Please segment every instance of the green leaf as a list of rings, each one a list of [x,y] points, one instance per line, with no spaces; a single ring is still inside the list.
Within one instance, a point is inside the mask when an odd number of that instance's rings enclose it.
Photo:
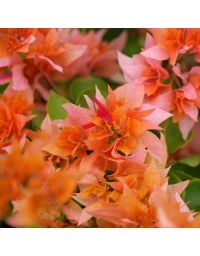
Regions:
[[[181,182],[181,181],[190,180],[190,184],[182,194],[181,196],[187,203],[191,201],[191,190],[193,191],[191,188],[191,184],[193,184],[193,181],[197,181],[200,182],[200,166],[198,165],[194,167],[178,162],[171,167],[168,175],[169,177],[169,184],[175,184]],[[191,205],[191,209],[193,209],[193,205]],[[199,197],[199,202],[200,200],[200,195]],[[199,204],[200,206],[200,201]]]
[[[31,121],[31,129],[33,130],[37,130],[39,129],[42,122],[45,116],[44,114],[35,109],[33,111],[33,115],[35,115],[35,116]]]
[[[182,181],[180,177],[178,177],[180,176],[176,174],[178,173],[172,172],[174,173],[170,173],[169,176],[169,184],[174,184],[178,183]]]
[[[151,132],[155,135],[160,139],[161,136],[160,131],[154,130],[148,130]]]
[[[182,163],[179,162],[171,166],[168,176],[169,174],[169,183],[172,184],[177,183],[172,181],[176,178],[182,181],[190,179],[190,180],[195,179],[200,179],[200,170],[199,166],[193,167],[186,165]]]
[[[6,84],[0,85],[0,94],[2,94],[8,86],[9,84],[7,82]]]
[[[197,211],[200,211],[200,179],[193,179],[188,186],[185,191],[185,200],[187,203],[190,209]]]
[[[92,224],[91,228],[92,227],[93,228],[97,228],[97,225],[96,218],[94,217],[91,218]]]
[[[105,42],[106,41],[110,41],[116,38],[125,30],[126,30],[128,29],[118,28],[111,28],[107,29],[107,31],[104,37]]]
[[[134,54],[136,54],[140,52],[141,50],[141,46],[139,42],[138,43],[138,39],[134,38],[129,38],[131,39],[127,40],[124,51],[123,51],[125,55],[132,56]]]
[[[169,176],[169,184],[173,184],[177,183],[181,181],[190,180],[190,183],[186,189],[182,194],[183,199],[188,203],[190,208],[196,210],[200,210],[200,156],[198,155],[194,155],[181,160],[180,161],[175,163],[170,169],[168,176]],[[199,199],[197,199],[195,195],[195,190],[198,195]]]
[[[47,103],[47,111],[49,115],[52,120],[61,119],[62,119],[66,118],[67,114],[67,113],[63,107],[63,103],[64,104],[68,102],[70,102],[65,98],[57,94],[53,91],[51,91],[51,93]]]
[[[87,95],[92,98],[95,94],[95,87],[97,86],[104,97],[106,97],[108,93],[108,87],[107,83],[103,80],[99,78],[95,77],[89,77],[86,79],[74,79],[70,85],[70,96],[71,98],[74,103],[83,107],[87,107],[87,104],[83,96],[83,95]]]
[[[182,147],[190,141],[192,137],[192,130],[189,134],[187,139],[185,141],[183,138],[179,128],[178,124],[173,123],[170,117],[169,121],[168,119],[165,126],[165,135],[166,139],[167,147],[169,153],[173,153],[177,151],[178,149]]]
[[[69,90],[70,81],[64,81],[60,82],[54,81],[54,83],[59,91],[61,92],[64,97],[68,98]]]
[[[145,46],[144,45],[145,38],[145,34],[141,34],[135,33],[136,31],[133,32],[133,30],[130,34],[129,32],[129,37],[127,41],[124,49],[123,52],[125,55],[132,56],[134,54],[136,54],[140,52],[141,51],[141,47]]]
[[[194,155],[190,156],[186,158],[179,161],[179,162],[192,167],[198,167],[196,166],[200,165],[200,155]]]

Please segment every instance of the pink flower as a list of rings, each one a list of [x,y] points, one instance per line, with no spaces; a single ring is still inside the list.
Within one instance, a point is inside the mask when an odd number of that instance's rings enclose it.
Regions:
[[[158,48],[155,44],[154,39],[147,33],[145,45],[145,49],[139,54],[137,54],[132,57],[128,57],[122,54],[123,53],[118,53],[118,58],[119,64],[123,72],[125,78],[127,82],[133,82],[139,85],[144,85],[145,93],[146,96],[150,96],[155,94],[161,90],[168,87],[167,85],[163,84],[162,80],[167,79],[168,77],[168,73],[161,65],[161,60],[166,57],[162,55],[162,50],[158,49]]]
[[[71,79],[76,76],[81,76],[85,77],[93,73],[96,75],[116,80],[118,79],[120,72],[119,68],[117,64],[117,51],[122,50],[126,41],[126,33],[124,32],[117,38],[112,41],[108,43],[103,41],[103,37],[106,31],[103,29],[96,32],[90,31],[86,33],[81,33],[79,30],[75,29],[69,33],[68,41],[72,44],[78,47],[82,45],[86,47],[86,50],[82,57],[78,59],[68,67],[64,69],[64,73],[61,77],[64,79]]]
[[[183,84],[182,88],[174,90],[174,105],[173,112],[174,114],[173,119],[175,122],[179,122],[179,126],[182,133],[184,139],[186,139],[188,135],[189,132],[193,126],[196,121],[197,123],[198,115],[199,100],[198,91],[198,87],[196,90],[195,85],[197,86],[198,85],[194,83],[194,87],[193,85],[190,81],[190,76],[193,72],[191,71],[187,73],[181,73],[180,66],[176,65],[173,69],[177,76],[178,76],[183,79],[182,80]]]

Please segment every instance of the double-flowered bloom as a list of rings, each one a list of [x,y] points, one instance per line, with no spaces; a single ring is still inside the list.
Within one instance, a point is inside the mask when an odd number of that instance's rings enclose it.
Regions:
[[[85,155],[89,151],[97,153],[101,157],[108,160],[119,161],[139,155],[145,158],[148,154],[152,157],[161,162],[166,158],[166,152],[164,139],[162,135],[160,139],[150,131],[155,130],[161,130],[159,124],[172,115],[171,114],[157,107],[150,104],[143,104],[144,91],[141,86],[139,91],[134,83],[128,83],[114,90],[109,87],[106,100],[97,88],[96,95],[93,101],[86,96],[86,100],[89,108],[88,109],[77,106],[71,103],[66,103],[64,106],[68,113],[67,119],[60,122],[56,121],[51,125],[57,128],[57,134],[52,130],[48,144],[44,146],[44,150],[59,156],[66,156],[77,157],[80,155]]]

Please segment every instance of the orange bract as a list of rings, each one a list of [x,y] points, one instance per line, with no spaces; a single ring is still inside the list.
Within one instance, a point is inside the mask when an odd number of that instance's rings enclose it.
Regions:
[[[84,215],[86,213],[97,218],[97,220],[102,220],[115,225],[118,227],[156,227],[156,218],[154,208],[151,204],[150,199],[151,193],[161,187],[166,181],[166,177],[162,174],[162,170],[160,170],[154,165],[146,166],[142,164],[138,164],[130,160],[117,165],[117,170],[115,167],[111,172],[111,174],[106,174],[105,178],[97,178],[97,182],[90,185],[85,185],[78,195],[74,198],[87,206],[83,211]],[[83,218],[80,223],[81,224],[88,219],[87,218]]]
[[[198,29],[185,29],[171,28],[168,28],[164,29],[151,29],[151,31],[153,35],[155,40],[161,48],[164,48],[168,53],[170,57],[170,63],[174,65],[176,61],[177,57],[179,53],[184,53],[190,50],[191,54],[193,52],[199,51],[200,35],[200,30]]]
[[[34,39],[34,34],[36,30],[37,29],[21,28],[12,28],[8,29],[0,29],[0,57],[6,57],[11,55],[16,52],[27,52],[28,50],[29,45]]]
[[[58,129],[57,134],[57,135],[53,140],[53,141],[46,144],[42,149],[54,155],[66,157],[68,156],[75,157],[80,156],[84,156],[86,153],[87,148],[84,142],[86,136],[83,131],[77,127],[73,126],[65,126],[61,129]]]
[[[178,52],[180,49],[184,48],[185,44],[185,34],[183,29],[178,29],[174,28],[170,29],[166,28],[168,29],[152,29],[151,31],[156,41],[160,47],[165,49],[169,54],[171,63],[174,63],[176,60]]]
[[[30,111],[32,110],[33,106],[32,104],[28,103],[25,95],[21,92],[20,92],[18,93],[17,93],[12,96],[1,95],[0,98],[0,133],[1,131],[0,138],[0,147],[6,146],[15,138],[21,138],[24,133],[23,128],[27,121],[31,120]]]
[[[15,226],[25,226],[38,225],[47,226],[52,224],[59,216],[63,204],[66,203],[74,190],[76,185],[76,179],[65,171],[59,171],[54,169],[50,162],[44,161],[41,152],[33,152],[33,151],[22,153],[18,145],[15,144],[11,153],[5,156],[0,159],[0,182],[1,186],[0,193],[1,200],[0,207],[0,215],[1,219],[4,215],[8,214],[8,222]],[[13,203],[14,211],[8,212],[8,207],[9,203]]]
[[[164,228],[162,227],[169,228],[196,228],[200,227],[200,218],[197,216],[195,219],[192,214],[188,208],[177,194],[176,193],[174,197],[171,197],[162,191],[157,191],[153,197],[154,204],[158,226],[162,228]]]

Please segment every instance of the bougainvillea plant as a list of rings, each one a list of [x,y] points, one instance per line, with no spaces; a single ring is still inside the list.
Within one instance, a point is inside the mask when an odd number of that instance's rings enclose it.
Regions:
[[[200,137],[199,115],[200,101],[200,29],[59,29],[51,28],[35,29],[15,28],[11,29],[0,29],[0,227],[26,227],[127,228],[200,227]]]

